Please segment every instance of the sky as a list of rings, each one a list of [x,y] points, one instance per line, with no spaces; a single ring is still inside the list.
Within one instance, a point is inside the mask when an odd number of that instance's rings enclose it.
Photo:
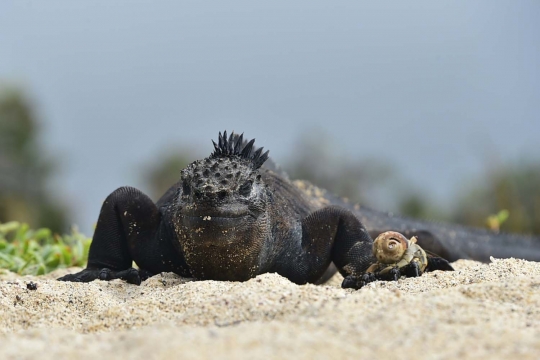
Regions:
[[[299,138],[321,131],[327,133],[336,151],[352,158],[375,158],[389,164],[419,189],[444,202],[464,183],[483,173],[490,162],[510,163],[539,158],[540,120],[540,1],[333,1],[204,1],[25,1],[5,0],[0,3],[0,81],[24,88],[36,105],[47,151],[62,160],[54,185],[71,208],[74,222],[85,232],[91,233],[104,197],[121,185],[132,185],[148,191],[142,180],[145,167],[167,149],[192,147],[203,153],[212,151],[211,142],[219,130],[231,129],[257,139],[278,163],[285,163]]]

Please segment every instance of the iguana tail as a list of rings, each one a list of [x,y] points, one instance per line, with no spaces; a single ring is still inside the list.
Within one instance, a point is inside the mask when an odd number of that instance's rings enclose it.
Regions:
[[[485,262],[489,261],[491,256],[495,258],[507,258],[511,257],[534,261],[540,261],[540,238],[524,235],[497,233],[484,229],[468,227],[454,224],[418,220],[382,212],[367,208],[361,207],[354,211],[372,235],[389,230],[401,232],[409,238],[416,235],[420,246],[451,261],[459,259],[471,259]]]

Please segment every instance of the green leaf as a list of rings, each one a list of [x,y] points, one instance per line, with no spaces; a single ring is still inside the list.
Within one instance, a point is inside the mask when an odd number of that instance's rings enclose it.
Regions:
[[[91,240],[73,228],[70,234],[60,235],[54,234],[48,229],[44,228],[36,230],[31,230],[27,224],[16,222],[3,223],[5,224],[0,223],[0,267],[15,272],[22,274],[34,274],[32,275],[44,274],[59,268],[73,266],[85,266],[88,256],[88,252]]]

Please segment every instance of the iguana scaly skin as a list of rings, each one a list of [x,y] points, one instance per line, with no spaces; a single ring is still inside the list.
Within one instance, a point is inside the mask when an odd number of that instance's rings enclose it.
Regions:
[[[396,230],[410,237],[415,235],[423,248],[452,260],[459,258],[488,259],[490,255],[497,257],[514,256],[534,260],[540,259],[540,241],[450,225],[428,223],[399,217],[351,204],[303,181],[292,181],[269,160],[263,167],[269,152],[262,154],[262,148],[255,150],[254,141],[244,142],[243,137],[231,134],[228,138],[225,132],[214,145],[215,151],[207,158],[194,162],[181,172],[181,180],[169,189],[157,203],[135,188],[123,187],[111,193],[103,203],[90,249],[87,268],[78,273],[66,275],[58,280],[86,282],[96,279],[109,280],[119,278],[137,284],[150,275],[162,272],[173,272],[183,276],[201,279],[243,281],[262,273],[275,272],[298,284],[321,282],[332,274],[332,263],[349,282],[361,287],[361,276],[375,260],[372,253],[372,236],[387,230]],[[138,265],[139,270],[131,268],[132,260]]]

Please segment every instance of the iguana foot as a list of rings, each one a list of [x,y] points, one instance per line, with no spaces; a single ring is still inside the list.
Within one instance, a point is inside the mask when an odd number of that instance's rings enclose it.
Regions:
[[[389,270],[384,272],[385,273],[376,273],[375,276],[378,280],[389,281],[398,281],[400,278],[402,274],[400,268],[396,266]]]
[[[131,268],[125,270],[117,271],[113,271],[107,268],[104,268],[100,270],[98,279],[108,281],[116,279],[120,279],[124,280],[129,283],[137,285],[141,285],[141,278],[137,269]]]
[[[419,265],[416,261],[413,261],[401,269],[400,272],[407,277],[418,277],[422,275],[422,272]]]
[[[398,281],[399,280],[401,276],[401,272],[399,268],[398,267],[394,267],[396,268],[391,269],[389,273],[391,277],[391,280],[396,281]]]
[[[125,269],[127,270],[116,271],[106,268],[100,269],[88,268],[74,274],[68,274],[57,279],[58,281],[81,282],[90,282],[96,279],[108,281],[116,279],[122,279],[131,284],[140,285],[141,281],[145,280],[152,275],[147,270],[138,270],[133,268]]]
[[[61,281],[76,282],[90,282],[98,278],[99,276],[100,269],[91,269],[87,268],[77,273],[72,274],[68,274],[57,279],[57,280]]]
[[[378,280],[375,274],[373,273],[364,273],[359,277],[352,275],[345,277],[342,283],[342,288],[348,288],[359,289],[371,282]]]

